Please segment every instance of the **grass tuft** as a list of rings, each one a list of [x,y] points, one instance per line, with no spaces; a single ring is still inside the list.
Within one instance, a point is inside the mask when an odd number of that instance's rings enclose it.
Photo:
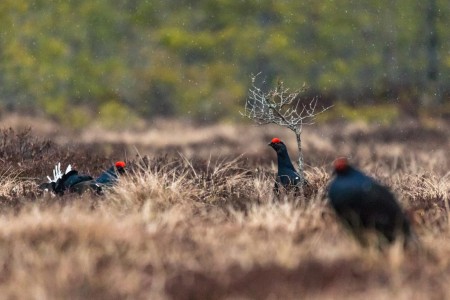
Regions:
[[[80,134],[77,142],[62,142],[68,136],[55,136],[48,142],[30,130],[23,134],[9,129],[4,132],[0,151],[8,157],[0,174],[0,294],[6,298],[85,299],[189,299],[278,298],[287,299],[310,298],[340,299],[357,298],[444,299],[450,296],[450,237],[449,200],[450,188],[448,127],[430,130],[409,123],[388,127],[356,123],[336,125],[322,125],[304,132],[304,145],[309,185],[302,199],[291,194],[274,197],[275,155],[266,145],[272,136],[279,136],[288,145],[295,145],[295,139],[273,127],[265,128],[219,125],[204,128],[176,123],[157,124],[158,130],[127,136],[134,142],[117,142],[124,133],[90,131]],[[327,202],[326,189],[331,176],[331,161],[339,155],[348,155],[353,163],[391,188],[410,216],[421,243],[419,251],[403,250],[400,241],[384,251],[371,248],[361,248],[337,221]],[[127,161],[128,173],[120,177],[119,184],[103,196],[68,194],[60,198],[38,191],[37,184],[42,183],[59,160],[64,167],[70,162],[83,173],[96,175],[120,158]],[[175,129],[184,131],[179,141],[170,134]],[[238,132],[245,132],[246,138],[239,137]],[[207,133],[205,139],[199,132]],[[424,144],[419,137],[426,137]]]

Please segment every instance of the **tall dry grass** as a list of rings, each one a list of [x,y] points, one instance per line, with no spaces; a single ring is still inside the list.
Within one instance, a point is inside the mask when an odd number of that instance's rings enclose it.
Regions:
[[[448,127],[434,130],[408,124],[389,129],[357,124],[326,125],[305,131],[305,156],[308,167],[306,172],[311,188],[304,199],[285,194],[278,198],[272,194],[275,154],[265,144],[274,136],[280,136],[290,145],[295,145],[294,138],[274,127],[263,130],[255,127],[216,125],[210,136],[206,140],[198,135],[198,127],[173,124],[166,128],[160,124],[156,145],[144,134],[131,144],[111,145],[98,138],[95,144],[83,139],[74,144],[60,144],[52,141],[48,153],[42,151],[42,159],[31,157],[15,163],[1,173],[0,256],[0,293],[4,298],[37,299],[279,299],[317,298],[330,299],[366,298],[385,299],[441,299],[449,297],[450,261],[449,201],[450,188]],[[410,216],[424,251],[404,251],[400,242],[383,251],[360,247],[336,220],[326,201],[326,187],[330,177],[330,163],[336,155],[348,155],[355,164],[384,183],[390,186]],[[75,160],[80,170],[97,174],[113,160],[128,157],[129,173],[121,177],[119,185],[100,198],[91,194],[56,197],[37,191],[36,185],[49,173],[54,162]],[[184,129],[179,141],[171,139],[167,146],[163,144],[171,129],[180,127]],[[28,148],[39,148],[40,140],[31,133]],[[108,133],[119,140],[124,133]],[[41,176],[34,169],[47,169]]]

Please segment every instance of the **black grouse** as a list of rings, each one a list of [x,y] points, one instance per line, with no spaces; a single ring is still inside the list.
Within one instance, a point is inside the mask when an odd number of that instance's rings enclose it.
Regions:
[[[292,190],[298,192],[300,187],[301,179],[300,175],[294,167],[290,159],[287,149],[286,145],[278,138],[273,138],[268,145],[272,147],[277,153],[277,158],[278,170],[274,188],[274,192],[278,195],[280,188],[280,184],[284,189],[288,190]],[[306,180],[303,180],[304,184],[306,184]]]
[[[126,165],[124,161],[119,161],[95,179],[89,175],[80,175],[78,171],[72,169],[70,165],[67,168],[64,174],[60,171],[60,163],[57,164],[53,172],[53,179],[48,176],[49,182],[47,183],[40,184],[41,189],[45,189],[53,191],[56,195],[63,195],[66,191],[73,192],[82,193],[90,189],[99,194],[103,193],[103,187],[111,187],[117,182],[119,174],[124,174]]]
[[[334,171],[335,177],[330,184],[328,190],[328,194],[331,205],[340,219],[350,230],[362,245],[367,245],[367,241],[363,233],[369,229],[373,230],[384,240],[390,243],[393,242],[398,234],[403,234],[406,243],[411,236],[411,230],[409,221],[390,190],[362,172],[351,166],[346,158],[337,158],[334,163]]]

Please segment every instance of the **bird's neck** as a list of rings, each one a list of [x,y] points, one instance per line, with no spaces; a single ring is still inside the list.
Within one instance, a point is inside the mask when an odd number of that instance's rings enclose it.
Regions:
[[[109,168],[106,172],[110,174],[111,175],[117,176],[116,175],[115,167],[113,166]]]
[[[295,170],[295,169],[290,159],[289,155],[287,151],[282,151],[279,153],[277,153],[278,166],[282,166],[290,168],[293,170]]]

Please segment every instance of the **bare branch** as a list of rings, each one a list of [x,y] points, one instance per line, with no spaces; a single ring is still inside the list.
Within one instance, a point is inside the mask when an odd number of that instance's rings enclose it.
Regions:
[[[301,99],[300,95],[305,89],[305,84],[301,89],[291,92],[285,87],[283,82],[279,81],[276,88],[265,93],[255,84],[256,78],[260,73],[255,76],[252,75],[252,84],[248,91],[248,95],[244,107],[244,112],[240,112],[242,116],[247,117],[259,125],[276,124],[288,128],[294,132],[297,140],[299,154],[298,161],[299,171],[303,181],[303,159],[301,143],[301,136],[303,125],[310,125],[314,124],[315,118],[320,114],[331,108],[333,106],[323,107],[317,111],[318,97],[315,97],[306,103]]]
[[[247,97],[242,115],[261,125],[271,123],[290,128],[291,130],[300,131],[302,126],[307,125],[314,124],[315,117],[332,107],[322,107],[320,111],[316,111],[318,98],[314,97],[309,103],[303,103],[299,95],[304,89],[291,92],[285,87],[281,80],[275,89],[265,93],[261,89],[255,85],[256,75],[252,79],[252,84]],[[298,109],[301,105],[301,110]]]

